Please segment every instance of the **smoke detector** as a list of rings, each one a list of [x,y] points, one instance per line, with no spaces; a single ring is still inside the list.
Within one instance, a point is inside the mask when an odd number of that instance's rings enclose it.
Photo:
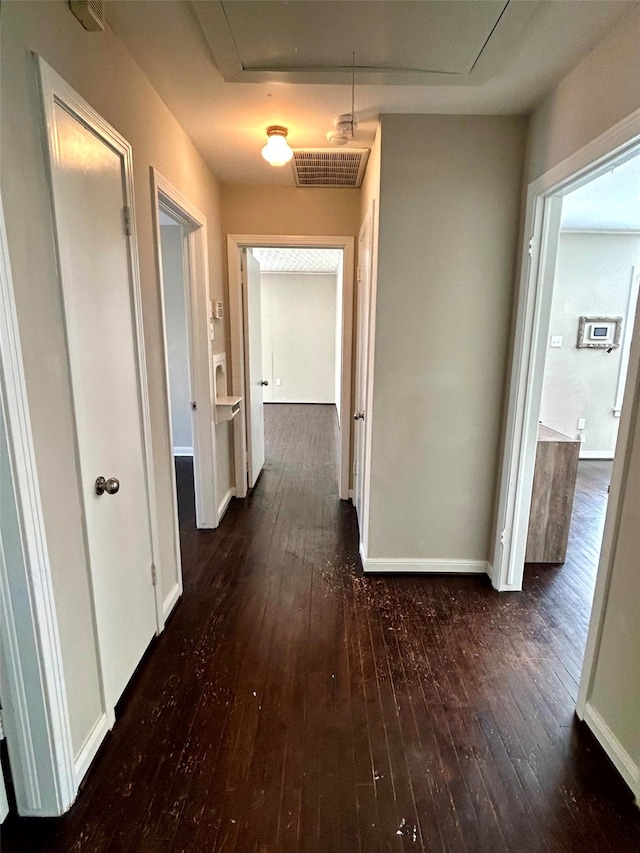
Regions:
[[[335,146],[342,146],[353,140],[358,124],[356,116],[353,113],[340,115],[334,122],[334,130],[327,133],[327,138],[330,143]]]

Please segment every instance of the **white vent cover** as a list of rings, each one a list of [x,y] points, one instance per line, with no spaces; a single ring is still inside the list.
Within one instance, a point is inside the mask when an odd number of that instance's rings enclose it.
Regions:
[[[344,149],[339,151],[328,149],[294,149],[292,164],[297,187],[334,187],[357,188],[361,186],[370,149]]]
[[[105,31],[105,0],[69,0],[70,9],[82,24],[87,31]]]

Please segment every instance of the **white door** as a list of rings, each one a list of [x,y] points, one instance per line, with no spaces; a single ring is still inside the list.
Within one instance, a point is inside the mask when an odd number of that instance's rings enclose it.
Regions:
[[[365,462],[366,434],[368,365],[370,336],[370,298],[372,235],[372,219],[369,215],[362,228],[359,236],[358,253],[357,297],[357,325],[356,378],[354,422],[354,502],[360,526],[360,534],[362,539],[364,519],[363,510],[365,488],[364,484]]]
[[[249,489],[254,486],[265,462],[263,388],[267,383],[262,374],[261,292],[260,287],[260,265],[249,249],[242,249],[244,334],[245,352],[245,406],[247,425],[247,451],[248,483]]]
[[[56,102],[52,114],[52,173],[68,347],[79,456],[81,484],[100,653],[107,706],[113,709],[156,630],[155,597],[152,576],[152,554],[140,387],[135,338],[130,258],[123,211],[126,203],[125,164],[123,154]],[[110,482],[103,494],[97,494],[96,482],[99,477],[118,480]]]

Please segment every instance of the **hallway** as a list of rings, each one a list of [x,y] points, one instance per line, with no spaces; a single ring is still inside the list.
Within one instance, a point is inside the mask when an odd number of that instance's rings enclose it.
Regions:
[[[629,853],[640,849],[640,815],[629,792],[586,729],[573,716],[573,698],[584,642],[593,573],[528,567],[524,593],[498,595],[484,577],[363,577],[359,565],[354,508],[337,498],[335,409],[331,405],[265,405],[267,463],[254,491],[245,501],[233,501],[217,533],[193,528],[188,463],[180,459],[181,524],[185,593],[163,635],[154,641],[120,705],[116,727],[102,749],[71,814],[56,820],[10,820],[2,833],[2,853],[41,851],[134,851],[138,853],[375,853],[393,851]],[[581,519],[588,525],[592,515],[582,503]]]

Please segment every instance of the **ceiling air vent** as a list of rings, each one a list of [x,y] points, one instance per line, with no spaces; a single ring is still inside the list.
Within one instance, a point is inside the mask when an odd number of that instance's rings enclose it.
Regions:
[[[297,187],[328,187],[359,188],[362,182],[370,149],[349,149],[337,151],[328,149],[294,149],[292,164]]]
[[[87,31],[105,31],[105,0],[69,0],[69,5],[72,12],[82,24]]]

